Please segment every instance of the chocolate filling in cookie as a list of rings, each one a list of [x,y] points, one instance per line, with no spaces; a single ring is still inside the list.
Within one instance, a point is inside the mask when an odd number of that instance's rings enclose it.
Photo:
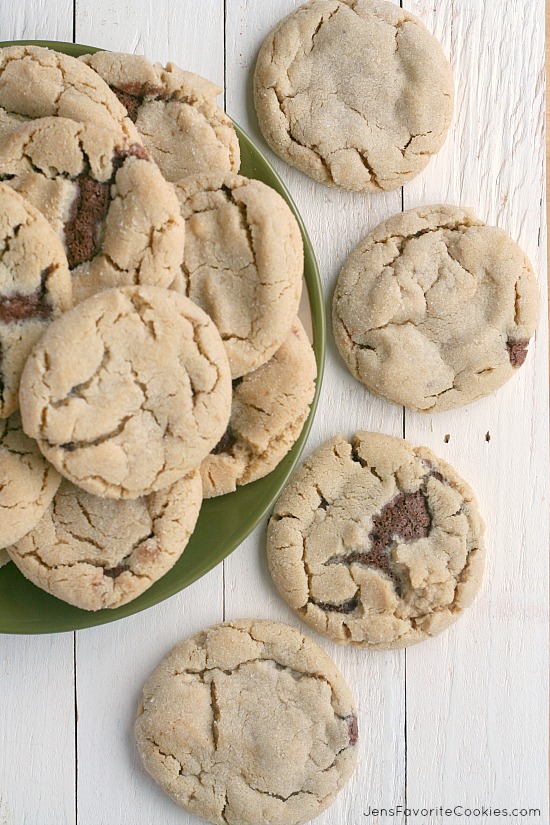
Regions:
[[[52,267],[48,267],[41,275],[41,285],[35,292],[27,294],[21,293],[15,293],[11,295],[0,296],[0,323],[9,324],[32,319],[47,320],[51,317],[52,312],[52,308],[48,300],[46,286],[47,280],[52,271]]]
[[[348,719],[348,726],[349,740],[350,746],[354,746],[357,742],[358,738],[358,724],[356,716],[349,716]]]
[[[144,88],[140,83],[131,83],[119,88],[110,85],[111,89],[121,103],[127,110],[128,116],[133,123],[136,123],[138,117],[139,109],[144,100],[145,96],[153,97],[156,99],[169,99],[161,93],[163,92],[162,88]]]
[[[333,563],[350,565],[356,563],[380,570],[391,580],[397,593],[401,596],[402,581],[390,562],[389,550],[395,535],[407,542],[427,537],[430,531],[431,519],[425,494],[419,490],[413,493],[400,493],[384,506],[378,514],[373,516],[373,526],[369,535],[370,549],[366,551],[354,551],[344,557],[336,556],[329,560],[327,564]],[[358,605],[358,598],[354,598],[342,604],[322,603],[310,600],[323,610],[329,610],[347,614],[353,612]],[[320,508],[327,510],[328,502],[322,498]]]
[[[237,439],[229,425],[222,437],[216,445],[211,451],[211,454],[216,455],[229,452],[236,443]]]
[[[148,159],[148,155],[145,149],[138,144],[134,144],[127,150],[116,150],[113,159],[113,172],[109,180],[104,182],[97,181],[86,172],[76,178],[77,193],[72,205],[69,218],[65,225],[65,238],[69,268],[72,269],[81,264],[94,258],[99,253],[101,242],[101,226],[107,214],[111,200],[110,188],[118,171],[127,157],[132,156],[141,159]]]
[[[517,368],[524,364],[527,354],[529,342],[528,338],[523,340],[513,341],[508,341],[506,345],[507,347],[510,361],[512,368]]]

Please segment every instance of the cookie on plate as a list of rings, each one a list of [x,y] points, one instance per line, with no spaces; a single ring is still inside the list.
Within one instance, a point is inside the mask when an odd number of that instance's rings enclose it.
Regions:
[[[231,403],[231,381],[225,348],[211,319],[194,302],[174,292],[156,287],[128,287],[106,291],[92,297],[53,323],[32,353],[23,371],[20,390],[21,413],[25,432],[37,440],[42,452],[66,478],[94,495],[130,499],[163,489],[198,466],[226,431]]]
[[[324,184],[358,192],[378,192],[397,188],[418,174],[442,145],[452,118],[453,102],[453,81],[450,67],[438,41],[429,33],[420,20],[393,3],[369,0],[310,0],[282,20],[266,39],[259,52],[254,77],[254,100],[261,130],[272,149],[284,160]]]
[[[6,184],[0,182],[0,418],[8,418],[18,407],[19,380],[25,362],[34,344],[41,336],[49,323],[72,306],[72,284],[65,253],[58,237],[42,214]]]
[[[9,418],[0,420],[0,548],[4,548],[16,542],[36,526],[49,506],[61,482],[61,476],[44,458],[35,442],[26,436],[22,429],[19,412]],[[4,553],[0,551],[0,564],[8,562]]]
[[[539,302],[537,282],[527,256],[503,230],[483,224],[469,209],[442,205],[417,208],[393,216],[374,229],[349,256],[339,276],[333,300],[333,330],[338,348],[351,373],[374,393],[414,410],[434,412],[458,407],[491,393],[508,380],[526,359],[528,344],[535,331]]]
[[[201,465],[204,495],[208,498],[232,492],[238,486],[242,486],[265,476],[275,468],[289,451],[301,433],[314,395],[317,372],[315,355],[300,319],[296,319],[284,343],[270,360],[260,368],[233,382],[233,400],[229,426],[220,441]]]
[[[189,178],[175,185],[186,227],[186,247],[183,261],[181,290],[209,314],[218,328],[226,346],[233,379],[256,369],[268,360],[282,344],[289,332],[298,310],[302,287],[303,269],[303,248],[300,230],[291,210],[280,195],[262,182],[235,175],[212,174]]]
[[[317,449],[300,467],[278,501],[268,527],[267,552],[269,569],[279,593],[304,621],[336,642],[380,650],[403,647],[436,635],[454,622],[473,601],[482,579],[485,552],[483,540],[484,527],[473,492],[450,465],[435,456],[427,447],[414,448],[404,440],[373,433],[359,432],[349,441],[338,435]]]
[[[309,638],[286,624],[248,619],[211,627],[178,644],[152,674],[145,684],[135,726],[136,743],[147,771],[176,802],[187,811],[217,825],[226,823],[295,825],[306,822],[327,808],[352,774],[356,763],[358,731],[356,706],[349,689],[331,659]]]
[[[158,63],[153,64],[143,56],[111,52],[95,52],[79,58],[97,72],[108,85],[126,109],[130,118],[136,126],[145,145],[167,180],[178,181],[188,175],[206,172],[237,172],[240,165],[240,151],[238,139],[230,119],[216,103],[216,98],[222,91],[218,86],[199,76],[181,69],[171,62],[164,67]]]
[[[141,144],[129,142],[120,133],[94,123],[78,123],[73,120],[58,117],[40,119],[22,125],[0,142],[0,177],[23,195],[44,214],[63,241],[73,278],[73,297],[75,304],[101,290],[121,285],[144,283],[168,287],[180,271],[184,241],[184,225],[173,188],[164,178]]]
[[[15,126],[20,116],[33,119],[57,115],[80,122],[92,122],[120,132],[135,141],[140,142],[137,131],[123,106],[105,82],[91,69],[76,58],[44,47],[28,45],[14,45],[0,49],[0,126],[9,124],[9,115],[15,116],[13,120]]]
[[[24,575],[41,589],[79,608],[92,611],[119,607],[140,595],[172,568],[184,550],[196,524],[202,500],[202,487],[198,469],[163,490],[131,501],[115,501],[90,495],[64,479],[49,507],[35,528],[9,548],[9,555]]]

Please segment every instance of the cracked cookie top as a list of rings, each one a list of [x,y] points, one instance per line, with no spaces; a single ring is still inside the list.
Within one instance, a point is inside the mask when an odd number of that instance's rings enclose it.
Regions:
[[[9,115],[37,118],[57,116],[81,122],[92,122],[116,131],[140,143],[137,130],[128,115],[125,108],[103,80],[90,68],[74,57],[39,46],[15,45],[0,49],[0,128],[9,124]],[[19,118],[15,117],[12,122],[15,127]]]
[[[397,188],[418,174],[443,144],[452,117],[453,85],[451,70],[439,43],[417,18],[392,3],[375,0],[310,0],[281,21],[266,39],[259,53],[254,78],[254,100],[261,130],[272,149],[284,160],[324,184],[358,192],[378,192]]]
[[[273,470],[288,452],[301,433],[314,394],[317,371],[315,356],[307,335],[299,319],[295,319],[293,326],[284,343],[270,360],[260,368],[233,382],[233,401],[229,424],[222,438],[201,465],[204,494],[207,498],[228,493],[243,485],[263,477]]]
[[[349,256],[339,276],[333,300],[333,330],[340,353],[353,375],[374,393],[416,411],[433,412],[459,407],[492,392],[510,378],[525,359],[529,342],[535,331],[539,300],[536,278],[526,255],[503,230],[483,224],[469,209],[439,205],[410,210],[387,219],[366,236]]]
[[[27,437],[23,431],[19,413],[14,413],[10,418],[0,420],[0,548],[5,548],[17,541],[36,526],[48,507],[61,482],[61,476],[46,460],[40,452],[36,442]],[[0,566],[9,560],[4,553],[0,550]]]
[[[359,432],[349,441],[338,435],[317,449],[300,467],[278,501],[268,527],[267,548],[268,566],[278,591],[309,625],[337,642],[370,649],[393,649],[419,642],[444,630],[470,605],[481,584],[485,552],[483,541],[484,527],[473,492],[451,467],[425,447],[415,448],[403,440],[379,434]]]
[[[21,413],[25,432],[37,440],[41,451],[65,477],[92,494],[114,498],[137,498],[170,485],[197,466],[220,439],[228,424],[231,401],[231,385],[228,361],[220,336],[210,318],[190,300],[174,292],[156,287],[128,287],[106,291],[92,297],[53,323],[32,353],[22,375],[20,391]]]
[[[180,289],[211,316],[219,330],[227,350],[233,379],[256,369],[267,361],[283,343],[297,313],[302,289],[303,253],[301,233],[291,210],[280,195],[262,182],[235,175],[211,174],[189,178],[177,184],[176,188],[185,222],[186,239]]]
[[[7,185],[0,183],[0,418],[8,418],[18,407],[18,395],[20,376],[27,358],[49,323],[72,306],[72,285],[65,252],[56,234],[41,213]]]
[[[144,56],[111,52],[98,52],[92,55],[83,55],[80,59],[93,69],[109,86],[127,111],[129,117],[136,126],[144,144],[168,181],[178,181],[189,175],[207,172],[237,172],[240,165],[240,150],[237,136],[230,119],[216,103],[216,98],[222,91],[218,86],[203,78],[169,63],[164,67],[158,63],[152,64]]]
[[[277,622],[249,620],[232,621],[207,629],[178,644],[145,683],[135,728],[137,745],[147,771],[182,808],[217,825],[272,823],[298,825],[316,816],[329,805],[351,775],[356,764],[358,732],[356,706],[348,688],[333,662],[313,641],[294,628]]]
[[[119,607],[140,595],[171,568],[182,554],[195,527],[202,500],[202,486],[198,469],[163,490],[131,501],[115,501],[91,495],[64,480],[48,509],[33,530],[9,549],[10,556],[24,575],[43,590],[81,609],[94,610]]]
[[[129,141],[118,132],[107,129],[104,124],[78,123],[73,120],[58,117],[44,118],[24,124],[0,140],[0,178],[18,191],[43,213],[62,240],[72,274],[74,303],[78,302],[103,289],[130,284],[150,284],[168,288],[179,273],[183,254],[184,226],[174,189],[164,178],[141,144]]]

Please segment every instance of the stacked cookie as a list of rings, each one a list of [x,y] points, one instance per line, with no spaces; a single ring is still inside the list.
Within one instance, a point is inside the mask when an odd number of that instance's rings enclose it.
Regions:
[[[4,248],[0,262],[0,493],[2,561],[11,557],[29,580],[61,599],[87,610],[117,607],[136,597],[174,565],[194,530],[203,497],[222,495],[269,473],[286,454],[302,430],[314,392],[317,362],[297,314],[302,289],[303,253],[300,230],[284,199],[262,183],[239,176],[240,154],[236,131],[215,100],[220,90],[208,81],[172,65],[154,65],[141,57],[100,52],[80,60],[37,46],[15,46],[0,50],[0,207]]]

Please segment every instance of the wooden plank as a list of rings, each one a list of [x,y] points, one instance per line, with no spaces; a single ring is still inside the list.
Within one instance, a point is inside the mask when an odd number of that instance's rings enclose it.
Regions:
[[[149,825],[154,822],[170,825],[182,825],[198,821],[180,810],[145,773],[133,746],[132,727],[143,682],[175,643],[203,627],[223,619],[223,570],[221,564],[207,576],[171,599],[145,612],[117,623],[78,634],[77,654],[78,726],[78,825]],[[173,61],[183,68],[200,73],[222,86],[224,77],[224,0],[191,0],[178,4],[165,0],[113,3],[108,0],[78,0],[76,26],[77,40],[108,49],[146,54],[153,61]]]
[[[548,345],[546,312],[542,311],[535,343],[521,372],[496,394],[459,410],[435,415],[406,414],[406,437],[416,444],[427,444],[456,467],[477,492],[487,526],[488,561],[483,590],[473,607],[447,634],[407,651],[407,799],[411,807],[481,803],[508,808],[525,805],[547,810],[547,686],[548,438]],[[543,3],[480,3],[475,0],[429,2],[425,0],[406,0],[405,7],[421,16],[451,56],[457,87],[455,120],[444,148],[422,176],[405,187],[405,209],[423,203],[448,202],[473,206],[479,217],[508,231],[529,254],[539,278],[543,309],[546,305],[544,182],[544,55]]]
[[[289,188],[310,233],[319,264],[325,292],[328,319],[333,287],[340,267],[351,250],[365,233],[386,216],[401,209],[401,191],[370,197],[330,189],[315,182],[278,159],[268,148],[258,128],[251,96],[253,67],[258,49],[274,24],[298,5],[294,0],[273,0],[269,4],[252,0],[227,0],[227,111],[248,133],[267,156]],[[368,800],[389,798],[398,803],[404,801],[404,653],[394,652],[382,655],[342,648],[311,632],[317,641],[335,660],[352,687],[360,708],[361,749],[360,768],[333,807],[318,819],[319,824],[354,821],[361,816],[361,806]],[[329,319],[327,339],[327,361],[321,398],[306,454],[336,432],[352,435],[357,429],[373,429],[399,436],[402,432],[402,411],[369,395],[350,375],[338,355],[332,337]],[[278,619],[306,628],[276,595],[265,565],[265,526],[260,526],[226,562],[226,610],[228,619],[247,615]]]
[[[50,825],[75,823],[75,769],[73,655],[73,633],[45,636],[0,636],[0,825]]]

